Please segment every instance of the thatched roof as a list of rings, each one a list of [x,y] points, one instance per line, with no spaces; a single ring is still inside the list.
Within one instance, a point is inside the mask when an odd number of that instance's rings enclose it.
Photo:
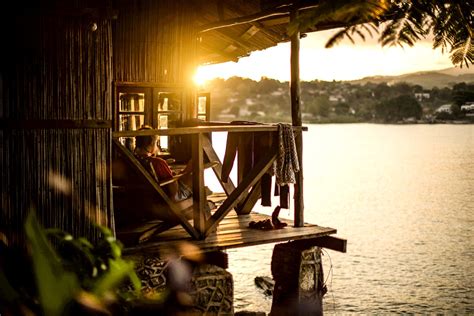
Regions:
[[[289,14],[294,2],[298,2],[298,8],[309,9],[318,5],[322,0],[307,0],[303,1],[281,0],[236,0],[230,1],[212,0],[195,1],[198,17],[200,30],[199,37],[199,60],[201,64],[212,63],[219,63],[229,61],[236,61],[241,57],[247,56],[253,51],[265,49],[290,40],[286,30],[290,19]],[[343,26],[336,21],[325,21],[325,22],[305,31],[310,32]]]

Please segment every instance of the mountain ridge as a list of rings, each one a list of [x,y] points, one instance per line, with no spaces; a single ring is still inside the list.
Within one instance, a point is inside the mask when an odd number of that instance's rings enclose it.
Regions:
[[[464,82],[468,83],[470,82],[474,82],[474,70],[467,68],[462,69],[462,68],[453,67],[444,69],[431,71],[422,71],[394,76],[387,76],[379,75],[367,77],[361,79],[345,81],[354,84],[360,84],[373,83],[378,84],[382,83],[393,84],[400,82],[405,82],[410,84],[419,85],[426,89],[431,89],[434,87],[442,88],[446,87],[450,87],[457,83]]]

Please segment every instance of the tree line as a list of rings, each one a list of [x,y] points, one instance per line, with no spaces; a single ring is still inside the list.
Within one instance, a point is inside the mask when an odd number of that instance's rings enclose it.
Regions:
[[[306,123],[329,122],[397,122],[409,119],[415,120],[426,119],[461,119],[464,113],[460,111],[460,106],[468,102],[474,102],[474,83],[459,83],[449,87],[426,89],[419,85],[414,85],[402,82],[391,85],[386,83],[367,83],[362,85],[341,81],[323,81],[316,80],[308,82],[301,82],[301,107],[303,119]],[[211,93],[211,120],[253,120],[267,122],[284,121],[291,122],[291,116],[289,83],[267,78],[256,81],[246,78],[232,77],[226,80],[218,78],[208,82],[204,88]],[[452,114],[440,113],[436,111],[439,107],[446,104],[451,104]]]

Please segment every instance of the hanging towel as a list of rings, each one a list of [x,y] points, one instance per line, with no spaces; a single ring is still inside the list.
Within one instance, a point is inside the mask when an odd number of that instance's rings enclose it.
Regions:
[[[277,158],[274,164],[274,173],[276,177],[276,183],[281,186],[296,182],[295,173],[299,172],[299,165],[298,158],[294,136],[293,130],[291,124],[278,123],[278,151]]]
[[[227,182],[231,171],[237,154],[238,148],[245,144],[247,148],[246,152],[241,152],[240,155],[245,155],[245,170],[241,170],[244,175],[253,167],[254,160],[253,153],[253,134],[251,134],[251,139],[249,138],[248,133],[233,132],[229,132],[227,136],[227,140],[225,153],[222,166],[221,179],[223,182]],[[229,123],[232,125],[262,125],[263,123],[254,122],[248,121],[233,121]]]

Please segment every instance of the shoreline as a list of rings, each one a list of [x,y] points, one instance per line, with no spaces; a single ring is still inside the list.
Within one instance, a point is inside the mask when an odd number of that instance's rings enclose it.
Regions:
[[[327,121],[323,122],[319,121],[306,121],[308,122],[303,121],[303,124],[360,124],[364,123],[368,124],[389,125],[473,125],[474,123],[473,121],[451,121],[431,122],[383,122],[361,121],[346,122],[336,121]]]

